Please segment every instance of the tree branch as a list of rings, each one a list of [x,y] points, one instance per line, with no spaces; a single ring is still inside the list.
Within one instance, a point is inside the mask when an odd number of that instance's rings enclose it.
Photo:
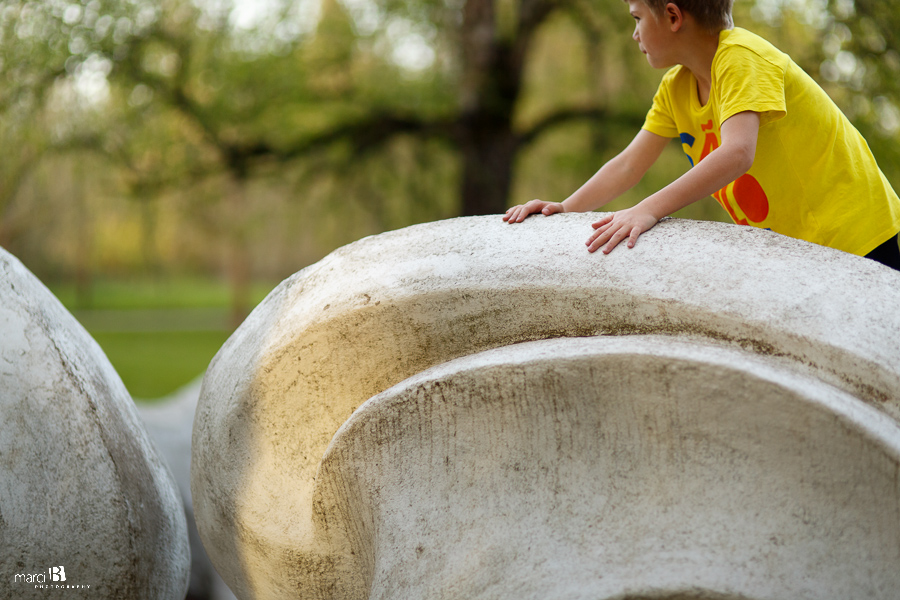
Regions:
[[[633,113],[613,113],[606,109],[597,107],[572,107],[559,110],[543,118],[526,131],[520,134],[517,139],[517,146],[521,148],[530,144],[543,134],[556,127],[576,121],[597,121],[618,126],[628,126],[638,130],[644,122],[644,116]]]
[[[200,105],[191,98],[187,92],[187,69],[191,58],[192,46],[190,42],[157,28],[135,42],[124,64],[128,75],[132,80],[146,85],[167,99],[172,106],[198,125],[210,143],[226,156],[227,152],[217,127]],[[141,44],[151,40],[155,40],[169,46],[178,57],[178,69],[171,82],[144,69],[140,63],[144,48]]]
[[[344,141],[351,142],[355,154],[360,155],[379,147],[398,135],[409,134],[424,138],[437,139],[456,144],[458,136],[455,120],[445,120],[427,121],[414,117],[383,113],[376,113],[362,120],[344,124],[301,141],[288,148],[275,148],[263,143],[245,147],[244,152],[249,158],[270,155],[280,162],[285,162],[311,154],[333,144]]]
[[[564,5],[563,0],[522,0],[519,7],[518,30],[518,38],[529,38],[534,31],[556,10]]]
[[[554,12],[566,6],[566,0],[521,0],[519,11],[516,39],[512,49],[516,58],[519,62],[523,62],[535,32]]]
[[[0,95],[0,113],[6,112],[23,93],[27,91],[34,92],[39,104],[42,103],[47,92],[56,80],[68,73],[63,66],[59,66],[42,72],[37,81],[29,85],[23,85],[7,86],[4,94]]]

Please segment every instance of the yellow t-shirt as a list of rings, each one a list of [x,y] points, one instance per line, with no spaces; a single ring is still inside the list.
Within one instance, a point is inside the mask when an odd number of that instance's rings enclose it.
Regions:
[[[866,141],[818,84],[787,56],[762,38],[741,28],[720,32],[719,44],[712,66],[712,85],[708,103],[701,105],[694,75],[686,68],[676,65],[664,77],[642,128],[661,136],[681,139],[683,149],[693,166],[721,144],[720,124],[738,112],[749,111],[760,113],[760,127],[754,164],[749,172],[713,195],[737,223],[756,226],[863,256],[900,231],[900,200],[878,167]]]

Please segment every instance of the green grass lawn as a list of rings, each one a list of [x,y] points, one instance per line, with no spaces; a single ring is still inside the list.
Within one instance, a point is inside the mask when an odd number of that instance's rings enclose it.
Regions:
[[[79,298],[73,285],[50,285],[51,290],[82,324],[100,345],[133,397],[140,400],[153,400],[171,393],[202,375],[213,357],[232,332],[228,321],[229,291],[226,285],[214,280],[182,278],[174,279],[98,280],[93,284],[87,306],[83,296]],[[258,284],[253,287],[252,300],[255,306],[274,287],[268,284]]]
[[[88,299],[78,296],[75,285],[71,283],[48,284],[49,288],[64,305],[71,310],[106,309],[114,310],[194,308],[228,308],[230,299],[229,289],[223,282],[213,279],[179,277],[175,278],[94,279]],[[275,285],[268,283],[255,283],[251,290],[251,299],[257,304]]]
[[[168,394],[187,384],[204,373],[211,359],[231,334],[227,331],[142,331],[138,332],[95,332],[91,334],[102,348],[127,387],[133,398],[144,400],[157,398]]]

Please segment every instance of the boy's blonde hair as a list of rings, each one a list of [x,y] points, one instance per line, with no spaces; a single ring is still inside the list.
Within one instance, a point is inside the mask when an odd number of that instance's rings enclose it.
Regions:
[[[664,13],[665,7],[668,3],[673,3],[684,12],[690,13],[700,26],[712,33],[733,27],[732,12],[733,0],[641,0],[651,11],[655,16],[659,17]]]

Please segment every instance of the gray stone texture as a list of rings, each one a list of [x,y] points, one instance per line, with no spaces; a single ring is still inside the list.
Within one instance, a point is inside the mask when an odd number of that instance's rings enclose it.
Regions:
[[[218,353],[205,377],[194,426],[192,484],[195,518],[212,560],[239,598],[515,598],[667,599],[895,598],[900,579],[900,274],[868,260],[752,228],[669,219],[643,235],[634,249],[618,248],[608,256],[587,253],[584,243],[597,214],[565,214],[507,225],[497,216],[449,220],[370,237],[340,249],[285,281],[261,304]]]
[[[117,599],[183,599],[186,590],[190,559],[183,507],[171,474],[159,457],[142,426],[130,396],[99,346],[43,285],[14,257],[0,249],[0,421],[0,585],[0,598],[45,598],[51,595]],[[25,582],[31,574],[31,581],[80,586],[90,585],[90,589],[46,590]],[[48,569],[64,566],[65,581],[53,582]]]

